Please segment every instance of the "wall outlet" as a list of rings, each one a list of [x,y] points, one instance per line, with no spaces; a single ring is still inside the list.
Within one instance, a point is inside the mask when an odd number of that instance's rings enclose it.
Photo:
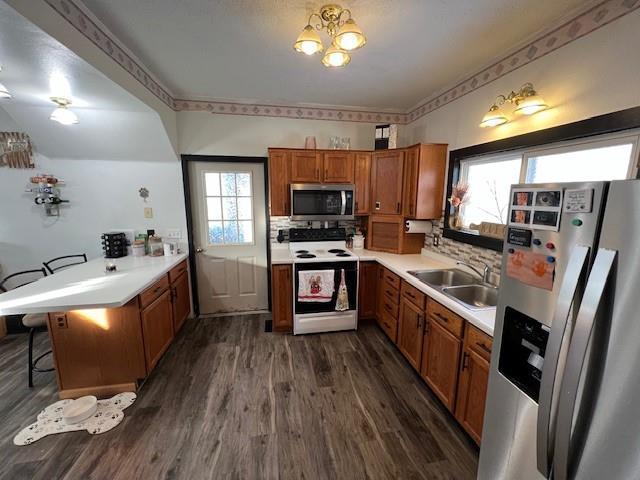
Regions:
[[[182,238],[182,233],[180,229],[169,229],[167,230],[167,234],[166,236],[168,239],[179,240]]]
[[[440,238],[441,238],[440,234],[434,234],[433,237],[433,246],[438,247],[440,244]]]
[[[153,209],[150,207],[145,207],[144,210],[144,217],[149,219],[153,218]]]

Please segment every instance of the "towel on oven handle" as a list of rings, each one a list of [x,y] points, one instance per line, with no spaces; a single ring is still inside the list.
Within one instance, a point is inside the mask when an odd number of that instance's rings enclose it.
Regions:
[[[335,289],[335,274],[334,270],[304,270],[298,272],[298,287],[297,298],[299,302],[331,302]]]

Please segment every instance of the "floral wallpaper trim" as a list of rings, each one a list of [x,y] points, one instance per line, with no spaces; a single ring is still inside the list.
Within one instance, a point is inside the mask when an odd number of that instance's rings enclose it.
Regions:
[[[431,112],[504,76],[602,27],[640,7],[640,0],[606,0],[535,40],[463,81],[425,102],[418,107],[408,112],[408,124]]]
[[[640,7],[640,0],[606,0],[579,15],[477,73],[407,112],[374,112],[365,110],[313,107],[302,107],[295,105],[269,105],[234,102],[188,100],[174,99],[167,89],[154,79],[150,73],[120,47],[121,42],[111,37],[95,23],[85,11],[86,7],[81,7],[72,0],[43,0],[81,33],[115,61],[165,104],[176,111],[205,111],[214,114],[224,114],[358,122],[366,123],[385,122],[408,124],[439,108],[480,88],[616,20]]]

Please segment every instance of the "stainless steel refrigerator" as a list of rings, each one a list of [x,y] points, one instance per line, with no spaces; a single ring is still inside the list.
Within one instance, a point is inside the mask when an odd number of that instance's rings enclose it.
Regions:
[[[588,479],[623,480],[640,478],[640,180],[623,181],[512,186],[507,232],[502,263],[500,296],[498,303],[478,476],[480,480],[518,479]]]

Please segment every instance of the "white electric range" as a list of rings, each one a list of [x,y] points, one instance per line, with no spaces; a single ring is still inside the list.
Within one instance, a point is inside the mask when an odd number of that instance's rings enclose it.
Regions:
[[[290,241],[289,248],[294,261],[293,295],[294,323],[293,334],[301,334],[357,329],[358,269],[358,257],[349,252],[346,247],[346,233],[344,228],[329,228],[325,229],[290,229],[289,234]],[[309,279],[323,279],[325,286],[329,292],[323,300],[309,299]],[[343,277],[346,288],[346,303],[344,295],[338,300],[339,292]]]

